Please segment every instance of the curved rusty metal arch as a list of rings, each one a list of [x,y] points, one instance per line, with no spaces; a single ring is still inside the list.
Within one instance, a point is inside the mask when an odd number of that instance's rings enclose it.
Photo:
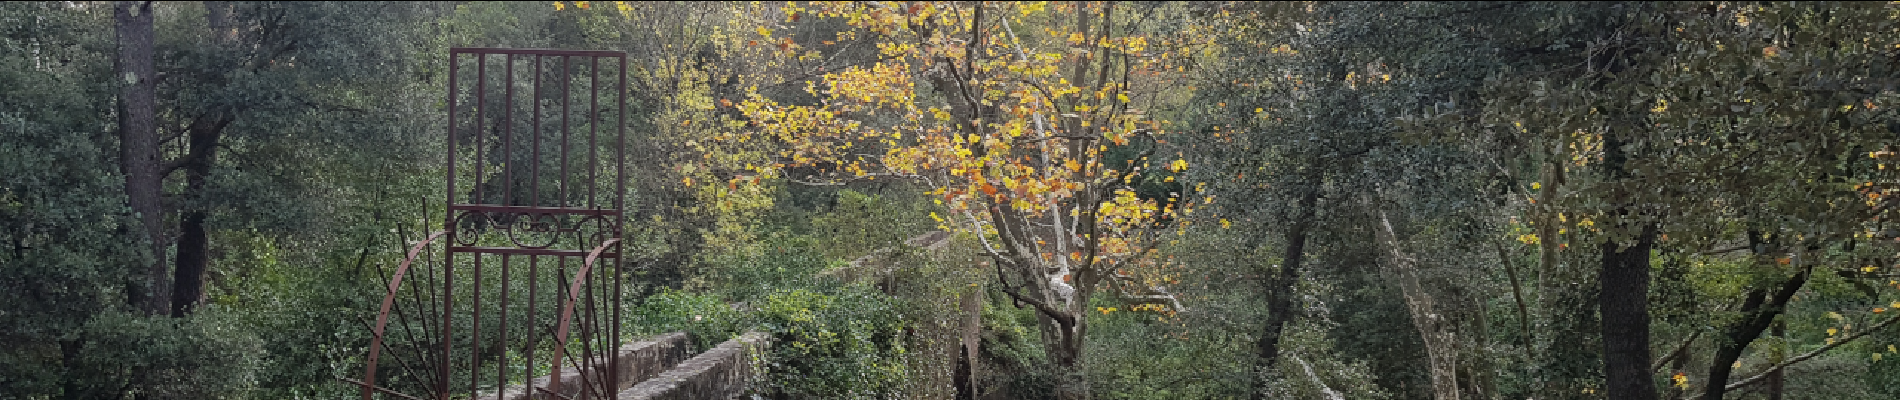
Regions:
[[[571,282],[563,303],[561,316],[557,326],[556,343],[566,343],[574,307],[579,300],[580,292],[585,282],[586,277],[602,252],[620,242],[620,238],[613,238],[606,241],[588,253],[580,270],[575,275]],[[553,366],[551,367],[549,391],[559,392],[561,372],[561,362],[565,355],[565,346],[558,345],[554,347],[556,352],[552,360]],[[581,378],[585,385],[586,374],[582,373]]]
[[[363,387],[362,392],[363,399],[370,400],[375,392],[381,391],[385,393],[401,395],[387,389],[375,387],[375,375],[378,365],[377,361],[381,350],[389,314],[392,309],[397,293],[409,267],[420,253],[430,244],[445,235],[448,231],[438,231],[431,234],[424,240],[414,245],[392,276],[388,288],[388,292],[381,305],[376,324],[373,329],[373,336],[370,347],[363,379],[357,383]]]

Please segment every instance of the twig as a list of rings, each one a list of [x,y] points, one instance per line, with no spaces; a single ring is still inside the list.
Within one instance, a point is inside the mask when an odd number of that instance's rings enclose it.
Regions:
[[[1695,331],[1686,339],[1680,344],[1670,353],[1664,357],[1655,361],[1651,371],[1659,372],[1671,361],[1686,353],[1688,349],[1699,337],[1702,331],[1700,330]]]

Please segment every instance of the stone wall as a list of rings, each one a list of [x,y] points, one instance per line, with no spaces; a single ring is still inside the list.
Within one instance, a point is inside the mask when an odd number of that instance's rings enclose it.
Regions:
[[[765,355],[764,350],[770,343],[770,336],[762,332],[753,331],[723,343],[675,367],[620,393],[615,397],[619,400],[717,400],[732,399],[744,394],[756,369],[754,362]]]
[[[692,347],[687,334],[683,332],[672,332],[623,345],[618,353],[620,372],[616,391],[630,387],[640,382],[654,377],[686,359]],[[557,392],[562,396],[570,398],[593,398],[595,391],[604,381],[600,373],[607,369],[606,363],[602,362],[586,370],[588,387],[584,388],[581,380],[583,372],[565,368],[561,377],[561,386]],[[538,400],[555,398],[538,391],[530,398],[526,385],[514,385],[497,394],[482,396],[483,400]],[[551,381],[548,376],[534,378],[532,387],[547,388]]]

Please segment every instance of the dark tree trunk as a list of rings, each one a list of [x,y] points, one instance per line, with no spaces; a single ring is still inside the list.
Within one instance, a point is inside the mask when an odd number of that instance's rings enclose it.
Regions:
[[[208,177],[216,159],[216,151],[224,129],[233,119],[232,114],[222,109],[213,109],[188,125],[189,150],[183,164],[187,177],[186,193],[194,199],[181,216],[170,313],[175,317],[185,317],[204,297],[205,278],[209,265],[209,241],[206,223],[208,215],[205,193],[209,191]],[[212,46],[227,51],[235,39],[230,27],[231,2],[214,1],[205,3],[207,14],[207,29],[211,32]]]
[[[1610,240],[1602,244],[1602,270],[1600,276],[1599,304],[1601,315],[1607,397],[1615,399],[1656,399],[1657,393],[1650,371],[1652,360],[1649,337],[1648,288],[1650,281],[1650,252],[1658,233],[1654,224],[1645,226],[1633,245],[1625,248]]]
[[[159,143],[156,127],[156,72],[154,58],[154,25],[151,2],[117,2],[114,7],[117,42],[117,80],[121,81],[118,114],[121,170],[125,175],[125,190],[129,207],[137,216],[142,240],[152,254],[140,286],[128,291],[128,302],[150,314],[163,314],[169,297],[161,201],[162,173],[159,160]]]
[[[91,398],[98,395],[89,393],[91,389],[82,385],[82,381],[86,379],[84,372],[78,370],[84,339],[83,334],[73,339],[59,341],[62,359],[62,367],[65,369],[61,375],[62,379],[62,398],[66,400],[82,400]]]
[[[1729,327],[1723,341],[1718,342],[1718,348],[1711,362],[1707,387],[1701,399],[1708,400],[1719,400],[1723,398],[1734,364],[1740,357],[1749,344],[1765,330],[1783,310],[1787,303],[1805,283],[1811,272],[1811,267],[1803,270],[1782,283],[1771,299],[1766,288],[1758,287],[1750,291],[1741,310],[1744,318]]]
[[[208,215],[206,201],[203,194],[209,191],[208,177],[216,156],[216,149],[223,129],[230,121],[229,115],[215,110],[211,115],[194,122],[188,129],[190,148],[184,168],[187,176],[186,193],[197,196],[182,216],[180,222],[180,235],[176,257],[176,269],[171,312],[174,317],[181,317],[188,313],[204,296],[205,277],[209,261],[209,242],[206,221]]]
[[[1083,338],[1086,331],[1084,315],[1069,318],[1072,322],[1066,322],[1038,312],[1040,329],[1046,346],[1045,352],[1055,377],[1055,398],[1059,400],[1086,400],[1092,397],[1090,386],[1086,376],[1083,361]]]
[[[1315,216],[1320,190],[1317,180],[1309,178],[1304,193],[1297,203],[1297,215],[1291,222],[1286,234],[1282,265],[1276,270],[1264,271],[1264,291],[1267,295],[1267,318],[1257,345],[1258,355],[1256,359],[1257,370],[1264,371],[1274,368],[1281,350],[1280,337],[1286,325],[1292,318],[1292,297],[1301,272],[1307,238]],[[1256,400],[1264,399],[1263,386],[1267,383],[1257,378],[1252,398]]]

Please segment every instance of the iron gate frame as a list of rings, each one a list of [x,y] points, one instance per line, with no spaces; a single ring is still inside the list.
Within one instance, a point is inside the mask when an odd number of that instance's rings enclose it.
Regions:
[[[473,262],[472,323],[468,347],[477,352],[482,344],[482,255],[498,255],[501,259],[499,345],[507,349],[509,261],[514,256],[528,257],[529,313],[534,314],[539,259],[554,256],[560,269],[552,271],[558,283],[566,278],[565,266],[572,257],[583,261],[560,297],[561,303],[547,387],[537,387],[531,368],[525,374],[523,386],[529,399],[544,395],[566,398],[561,392],[562,364],[576,307],[586,307],[581,353],[574,360],[580,380],[579,397],[590,392],[588,368],[601,378],[599,396],[609,396],[620,386],[620,359],[613,354],[626,342],[621,336],[623,288],[626,265],[621,244],[626,225],[625,198],[627,179],[625,141],[627,122],[627,55],[622,51],[457,47],[450,49],[446,107],[448,118],[446,197],[442,230],[415,244],[391,278],[376,324],[362,381],[348,381],[362,387],[362,399],[369,400],[378,392],[414,400],[422,398],[376,386],[376,373],[389,317],[408,268],[436,241],[443,240],[440,323],[440,353],[436,355],[432,390],[435,400],[451,398],[452,354],[456,347],[452,318],[455,314],[454,270],[460,254]],[[542,69],[550,57],[560,62],[560,145],[559,196],[553,206],[542,203],[542,115],[545,109],[542,85],[547,78]],[[569,204],[579,192],[570,193],[570,182],[579,176],[569,174],[575,57],[588,59],[587,163],[585,204]],[[533,62],[531,142],[526,200],[515,198],[516,140],[515,64],[519,58]],[[506,107],[499,118],[506,121],[505,129],[488,128],[488,60],[498,54],[505,65]],[[612,111],[613,145],[599,146],[601,122],[600,75],[602,58],[618,61],[617,76],[609,87],[616,100]],[[459,128],[458,100],[462,92],[459,58],[472,58],[476,67],[471,128]],[[459,136],[472,137],[474,184],[458,188],[457,171],[462,149]],[[606,343],[597,350],[585,336],[598,334],[601,316],[595,286],[608,286]],[[491,203],[483,179],[492,164],[500,167],[504,187],[499,203]],[[614,193],[599,197],[602,148],[609,149]],[[480,396],[481,355],[470,357],[468,392],[471,398]],[[496,399],[508,397],[507,359],[495,361]],[[491,164],[486,156],[484,138],[496,134],[507,152]],[[532,321],[527,328],[526,365],[535,364],[535,329]],[[573,236],[575,244],[592,245],[591,249],[557,248],[565,234]],[[496,245],[483,246],[482,237],[501,231],[507,240]],[[594,264],[606,258],[609,277],[602,277]],[[525,241],[519,236],[546,236],[548,242]]]

